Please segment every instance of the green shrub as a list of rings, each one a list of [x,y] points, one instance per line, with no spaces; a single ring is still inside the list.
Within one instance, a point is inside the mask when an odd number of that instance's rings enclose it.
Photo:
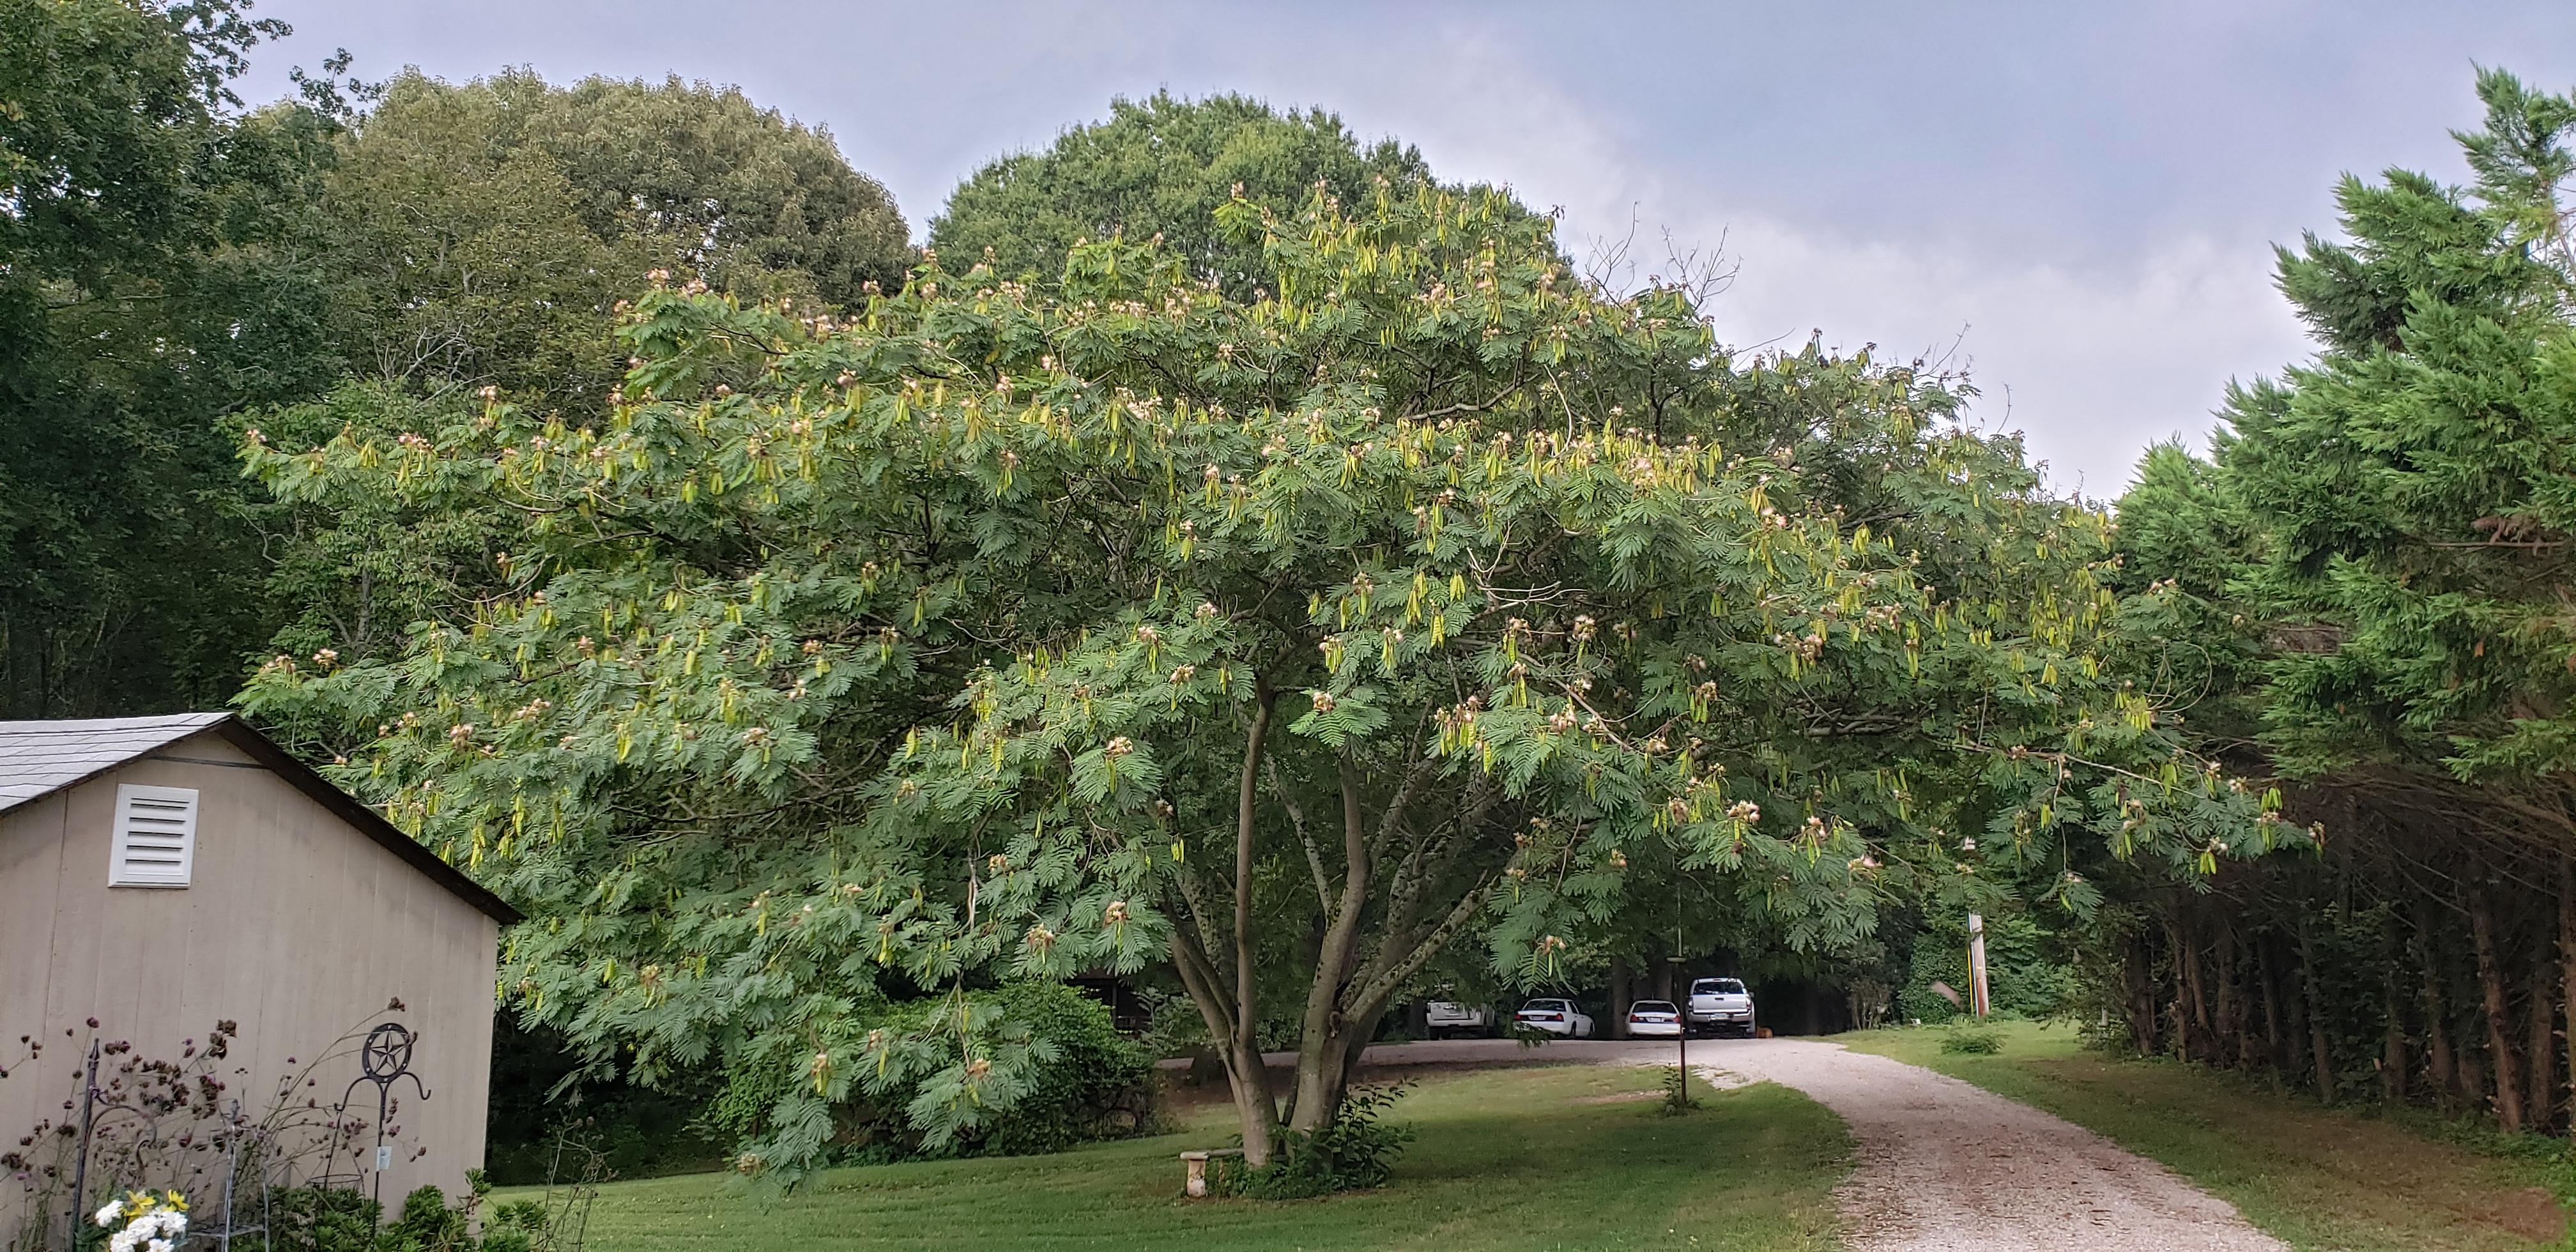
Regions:
[[[1992,1029],[1954,1025],[1944,1030],[1939,1046],[1941,1052],[1945,1054],[1990,1055],[1999,1053],[2003,1047],[2003,1039],[2000,1033]]]
[[[1281,1136],[1277,1158],[1266,1169],[1247,1170],[1239,1158],[1220,1158],[1210,1163],[1210,1190],[1218,1194],[1273,1200],[1299,1199],[1383,1185],[1391,1175],[1393,1160],[1414,1134],[1410,1127],[1389,1126],[1382,1120],[1386,1110],[1410,1088],[1409,1082],[1390,1086],[1352,1088],[1331,1123],[1313,1132],[1287,1132]]]
[[[1664,1100],[1661,1109],[1668,1114],[1685,1113],[1699,1106],[1697,1101],[1689,1095],[1689,1085],[1686,1071],[1680,1066],[1668,1066],[1663,1069]]]
[[[271,1192],[263,1211],[269,1227],[266,1235],[235,1236],[230,1245],[239,1252],[530,1252],[534,1247],[577,1248],[550,1230],[545,1206],[529,1200],[500,1205],[489,1214],[481,1240],[470,1235],[473,1213],[490,1189],[478,1170],[470,1175],[471,1191],[452,1203],[437,1186],[422,1186],[406,1196],[395,1220],[378,1227],[383,1207],[362,1191],[333,1188],[292,1188]]]

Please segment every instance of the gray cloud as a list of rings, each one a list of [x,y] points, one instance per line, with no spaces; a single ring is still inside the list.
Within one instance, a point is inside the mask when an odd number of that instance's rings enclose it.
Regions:
[[[1702,248],[1723,239],[1743,273],[1712,310],[1732,342],[1879,343],[1893,355],[1952,352],[1975,365],[1979,421],[2023,429],[2063,483],[2114,493],[2146,442],[2204,433],[2227,378],[2271,371],[2306,351],[2297,326],[2269,286],[2270,244],[2331,225],[2331,179],[2401,163],[2459,177],[2445,129],[2473,124],[2472,63],[2503,65],[2554,88],[2576,81],[2576,5],[2536,2],[1932,6],[1883,0],[1835,5],[1248,4],[967,2],[933,5],[556,0],[269,0],[258,11],[292,21],[298,35],[261,53],[247,94],[281,94],[287,68],[348,46],[371,75],[408,63],[456,80],[522,63],[562,81],[590,74],[708,78],[833,131],[853,163],[888,182],[918,230],[959,178],[995,154],[1045,145],[1062,126],[1101,115],[1111,95],[1232,90],[1338,110],[1363,135],[1395,134],[1420,145],[1443,175],[1511,183],[1533,203],[1564,205],[1573,235],[1618,237],[1642,223],[1640,252],[1658,256],[1660,230]]]

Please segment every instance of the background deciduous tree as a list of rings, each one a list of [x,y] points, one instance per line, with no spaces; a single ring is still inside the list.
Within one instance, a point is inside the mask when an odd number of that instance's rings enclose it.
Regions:
[[[225,414],[305,392],[331,373],[322,333],[309,305],[321,278],[293,242],[306,221],[311,167],[330,140],[327,120],[292,106],[241,117],[227,86],[250,46],[278,29],[221,0],[184,4],[27,0],[0,6],[0,327],[0,715],[23,717],[218,703],[237,682],[241,646],[260,637],[255,606],[236,593],[256,578],[256,550],[222,515],[238,484],[218,422]]]
[[[1363,145],[1334,114],[1318,109],[1282,112],[1246,96],[1223,94],[1192,100],[1159,92],[1141,101],[1113,100],[1109,119],[1067,128],[1044,151],[1015,154],[990,162],[962,183],[929,224],[929,242],[955,265],[973,264],[989,248],[997,274],[1052,283],[1075,244],[1119,237],[1138,243],[1157,236],[1199,277],[1215,279],[1228,295],[1251,299],[1262,268],[1259,257],[1230,242],[1216,226],[1216,210],[1238,195],[1285,212],[1303,203],[1318,187],[1350,204],[1363,203],[1382,179],[1404,193],[1433,179],[1418,150],[1389,138]]]

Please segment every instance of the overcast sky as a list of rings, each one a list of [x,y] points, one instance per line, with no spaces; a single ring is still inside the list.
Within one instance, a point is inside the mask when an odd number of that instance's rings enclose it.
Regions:
[[[554,79],[678,75],[741,86],[754,100],[830,130],[852,163],[890,186],[919,238],[957,180],[996,154],[1046,145],[1063,126],[1103,116],[1112,96],[1230,91],[1335,110],[1364,138],[1392,134],[1419,146],[1442,177],[1510,183],[1529,203],[1566,209],[1569,241],[1637,234],[1639,253],[1660,259],[1663,233],[1701,250],[1723,243],[1741,276],[1711,309],[1730,343],[1795,345],[1820,330],[1828,344],[1972,364],[1982,424],[2024,430],[2060,485],[2115,495],[2145,445],[2173,435],[2199,440],[2229,378],[2273,372],[2308,349],[2270,280],[2270,244],[2331,227],[2331,181],[2400,164],[2464,178],[2446,130],[2475,124],[2474,65],[2500,65],[2555,91],[2576,85],[2576,4],[2563,0],[2133,4],[1668,4],[867,3],[627,0],[263,0],[256,13],[292,22],[296,36],[259,50],[245,97],[282,95],[288,70],[347,46],[364,78],[412,65],[454,81],[521,64]]]

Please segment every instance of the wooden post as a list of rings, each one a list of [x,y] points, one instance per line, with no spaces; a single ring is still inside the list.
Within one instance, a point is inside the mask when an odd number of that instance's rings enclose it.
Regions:
[[[1991,1012],[1984,925],[1980,914],[1972,912],[1968,915],[1970,972],[1970,1011],[1975,1017],[1984,1018]]]
[[[1206,1173],[1210,1159],[1216,1157],[1240,1157],[1245,1154],[1240,1148],[1208,1151],[1192,1151],[1179,1154],[1185,1166],[1185,1194],[1192,1198],[1204,1198],[1208,1192]]]

